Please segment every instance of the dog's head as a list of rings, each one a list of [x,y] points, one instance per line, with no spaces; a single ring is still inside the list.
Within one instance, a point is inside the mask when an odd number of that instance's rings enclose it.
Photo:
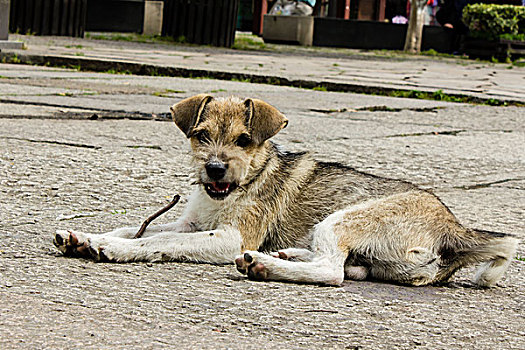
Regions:
[[[216,98],[202,94],[185,99],[171,107],[173,118],[176,124],[190,140],[196,169],[197,181],[203,185],[206,192],[212,199],[224,199],[246,181],[253,166],[257,163],[256,158],[264,147],[266,140],[273,136],[286,126],[288,122],[284,115],[275,108],[258,99]]]

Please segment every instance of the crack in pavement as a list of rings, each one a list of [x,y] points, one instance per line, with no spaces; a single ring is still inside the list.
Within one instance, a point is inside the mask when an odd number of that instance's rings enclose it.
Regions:
[[[135,149],[140,148],[145,148],[149,149],[162,150],[161,146],[155,145],[127,145],[126,148],[131,148]]]
[[[413,133],[401,134],[397,134],[384,136],[376,137],[374,138],[388,138],[403,137],[424,136],[450,135],[455,136],[456,136],[460,133],[468,131],[464,129],[460,129],[458,130],[441,131],[427,132]]]
[[[14,140],[30,142],[34,143],[38,143],[53,144],[65,146],[76,147],[92,149],[100,149],[103,147],[93,145],[83,144],[70,142],[66,142],[51,140],[40,140],[30,139],[15,137],[11,137],[3,136],[2,139]]]
[[[102,147],[93,145],[77,143],[52,140],[40,140],[23,138],[15,137],[4,136],[0,136],[0,139],[15,140],[36,143],[54,144],[63,146],[76,147],[92,149],[98,150],[103,148]],[[127,145],[123,147],[134,149],[144,148],[149,149],[158,150],[162,150],[162,147],[158,145]]]
[[[370,137],[373,139],[379,139],[392,138],[403,137],[426,136],[432,136],[447,135],[456,136],[460,133],[468,131],[464,129],[458,130],[440,131],[426,132],[412,133],[402,134],[398,134],[382,136]],[[340,136],[342,137],[333,138],[326,140],[320,142],[326,141],[324,142],[336,141],[347,140],[354,139],[352,140],[363,139],[371,139],[369,138],[364,138],[350,137]]]
[[[426,112],[430,112],[437,113],[439,109],[445,109],[445,107],[413,107],[397,108],[389,107],[385,105],[380,105],[378,106],[370,106],[362,107],[354,109],[349,108],[333,109],[319,109],[313,108],[309,109],[309,111],[326,114],[363,111],[378,112],[400,112],[405,111]]]
[[[441,109],[445,109],[445,107],[423,107],[401,108],[394,108],[383,105],[379,105],[381,106],[375,106],[363,107],[356,109],[359,111],[382,112],[400,112],[405,111],[426,112],[431,112],[436,113]]]
[[[514,178],[499,180],[491,182],[474,184],[472,185],[455,186],[452,188],[459,189],[470,190],[474,189],[487,188],[493,185],[510,182],[513,181],[520,181],[525,180],[525,176],[521,178]]]
[[[72,106],[68,105],[58,104],[43,102],[23,101],[6,99],[0,99],[0,103],[7,104],[27,105],[52,107],[61,108],[76,109],[99,112],[102,112],[114,114],[122,114],[127,115],[120,117],[122,119],[132,116],[138,116],[133,119],[143,118],[149,120],[160,120],[162,119],[171,120],[171,113],[155,113],[157,114],[134,111],[133,112],[122,110],[116,110],[110,109],[98,108],[79,106]],[[100,117],[95,112],[93,115],[94,119],[98,119]],[[111,118],[118,118],[117,115]]]

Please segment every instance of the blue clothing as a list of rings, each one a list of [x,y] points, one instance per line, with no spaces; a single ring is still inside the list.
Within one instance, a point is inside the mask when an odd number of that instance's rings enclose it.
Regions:
[[[314,7],[316,2],[316,0],[298,0],[298,2],[304,2],[311,6],[312,7]]]

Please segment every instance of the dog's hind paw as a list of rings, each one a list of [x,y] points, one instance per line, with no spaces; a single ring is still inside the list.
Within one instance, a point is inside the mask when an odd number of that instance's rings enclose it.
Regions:
[[[57,230],[53,239],[53,243],[65,256],[85,258],[90,258],[98,261],[103,260],[104,256],[101,252],[101,250],[93,248],[90,240],[84,233],[68,230]]]
[[[248,278],[252,280],[266,280],[268,277],[268,271],[264,264],[257,261],[257,257],[261,253],[248,251],[243,254],[244,255],[240,255],[235,259],[235,263],[238,271],[244,274],[247,274]]]

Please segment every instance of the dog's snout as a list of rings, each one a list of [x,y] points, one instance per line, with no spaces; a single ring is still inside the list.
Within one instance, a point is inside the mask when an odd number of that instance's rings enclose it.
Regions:
[[[205,165],[207,175],[213,180],[218,180],[222,179],[225,175],[226,173],[227,167],[224,163],[220,162],[210,162]]]

